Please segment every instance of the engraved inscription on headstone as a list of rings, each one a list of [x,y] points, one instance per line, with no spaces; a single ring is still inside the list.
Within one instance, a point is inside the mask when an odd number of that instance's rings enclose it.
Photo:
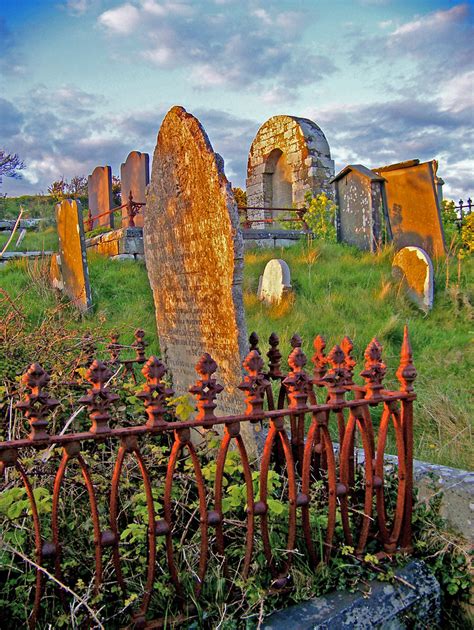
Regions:
[[[121,192],[122,204],[127,203],[129,199],[130,192],[132,192],[133,200],[140,203],[146,203],[146,188],[149,183],[149,154],[137,151],[132,151],[128,156],[125,162],[121,164]],[[139,213],[134,219],[135,227],[142,227],[145,210],[145,206],[142,206]],[[127,208],[122,208],[122,227],[128,227],[128,219]]]
[[[166,116],[160,129],[153,160],[152,176],[147,196],[147,209],[144,221],[144,244],[147,269],[154,297],[158,333],[164,358],[172,374],[176,392],[183,395],[197,379],[195,365],[204,352],[208,352],[220,366],[215,376],[226,388],[218,397],[216,413],[228,415],[242,412],[242,393],[236,389],[242,378],[241,363],[248,349],[242,297],[243,241],[239,226],[238,210],[229,183],[219,165],[209,140],[198,120],[180,107],[173,107]],[[248,447],[255,454],[253,425],[242,423],[242,434]]]
[[[398,251],[394,258],[392,265],[392,274],[398,279],[402,279],[406,284],[408,296],[425,312],[430,311],[433,305],[434,287],[434,274],[432,261],[426,252],[420,247],[405,247]]]
[[[105,214],[113,207],[112,184],[112,172],[110,166],[97,166],[88,178],[88,198],[89,208],[93,219],[92,228],[95,228],[99,226],[114,227],[114,219],[113,214]]]
[[[60,269],[65,292],[71,299],[78,309],[84,312],[91,308],[92,303],[87,262],[85,240],[81,205],[79,201],[67,199],[56,205],[56,219],[59,241]]]
[[[281,259],[272,259],[267,264],[261,277],[259,284],[258,296],[260,300],[268,304],[276,304],[280,303],[284,296],[291,291],[291,276],[289,267],[285,261]]]

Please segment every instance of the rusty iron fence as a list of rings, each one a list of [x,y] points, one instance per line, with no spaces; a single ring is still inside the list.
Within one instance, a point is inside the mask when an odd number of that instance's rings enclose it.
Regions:
[[[238,206],[242,227],[247,229],[251,229],[253,224],[269,224],[287,222],[296,222],[302,224],[302,229],[309,232],[309,228],[304,218],[307,208],[284,208],[276,207],[242,206]],[[274,212],[296,215],[291,217],[285,216],[278,219],[267,215]],[[264,211],[265,215],[261,218],[255,218],[250,216],[249,211]]]
[[[90,206],[88,210],[88,217],[84,221],[84,226],[88,232],[94,228],[94,221],[105,216],[109,216],[119,210],[125,208],[127,209],[128,227],[132,228],[135,227],[135,218],[145,204],[144,202],[137,202],[133,200],[132,190],[130,193],[127,202],[119,206],[112,208],[107,211],[94,216],[92,214]]]
[[[188,391],[195,397],[195,418],[179,421],[168,401],[173,395],[164,363],[154,355],[146,361],[143,331],[137,331],[128,370],[133,371],[133,363],[141,367],[145,380],[137,398],[143,402],[143,421],[125,426],[112,407],[119,397],[109,384],[113,367],[119,365],[123,348],[116,334],[109,345],[110,361],[92,360],[86,376],[90,386],[77,402],[88,408],[89,426],[84,432],[49,433],[50,416],[60,403],[48,393],[49,375],[36,363],[22,377],[23,394],[17,406],[28,420],[30,435],[0,443],[0,468],[7,478],[15,475],[27,492],[34,535],[36,578],[29,625],[34,628],[41,619],[41,609],[51,604],[51,597],[44,598],[45,584],[54,575],[59,595],[67,610],[68,593],[65,589],[63,526],[68,513],[62,507],[62,493],[67,467],[78,467],[82,475],[93,526],[91,532],[77,531],[75,535],[89,537],[90,556],[81,560],[91,565],[95,593],[118,584],[117,606],[127,598],[127,577],[123,569],[119,491],[126,459],[136,459],[146,499],[146,552],[142,562],[143,590],[129,621],[134,628],[158,627],[161,620],[149,621],[149,608],[157,572],[167,572],[185,619],[188,602],[198,599],[205,583],[210,552],[223,559],[224,572],[235,562],[243,582],[250,576],[257,538],[267,562],[271,588],[283,592],[291,583],[293,553],[305,553],[311,567],[328,560],[334,548],[336,523],[342,524],[343,538],[361,557],[370,541],[376,541],[381,554],[411,550],[414,379],[416,375],[406,327],[396,376],[401,386],[395,391],[384,387],[386,371],[380,343],[375,338],[367,345],[361,386],[354,382],[353,344],[347,336],[326,355],[324,339],[318,334],[313,343],[312,370],[306,370],[307,360],[299,335],[292,336],[288,373],[284,373],[278,335],[270,335],[267,367],[255,332],[249,338],[250,350],[243,363],[243,378],[238,388],[244,393],[242,414],[229,416],[215,415],[222,386],[216,377],[217,365],[209,354],[204,354],[196,365],[197,381]],[[199,537],[194,593],[186,592],[176,556],[175,474],[185,460],[194,474],[197,502],[195,531]],[[224,509],[226,459],[232,449],[240,458],[246,504],[242,535],[245,550],[240,558],[227,556],[227,518]],[[40,517],[34,488],[42,484],[41,466],[27,467],[32,452],[42,453],[46,448],[62,456],[54,474],[51,515]],[[284,549],[272,544],[269,478],[270,470],[278,470],[285,481],[286,523]],[[96,462],[88,457],[88,449],[107,443],[115,454],[107,493],[96,491]],[[204,429],[219,430],[218,445],[214,451],[215,477],[211,480],[203,475],[203,462],[193,436]],[[384,457],[389,429],[393,430],[398,458],[396,500],[389,508],[387,504]],[[243,423],[255,425],[263,436],[260,457],[252,462],[240,430]],[[144,445],[159,443],[166,449],[167,467],[156,481],[152,460],[144,460]],[[361,506],[355,506],[356,460],[356,445],[360,438],[363,452]],[[314,529],[312,517],[315,512],[325,515],[323,541]],[[315,501],[315,484],[323,487],[325,504]],[[107,558],[113,569],[104,586],[104,564]],[[157,484],[161,489],[159,506],[154,494]],[[104,525],[103,514],[108,514],[108,523]]]

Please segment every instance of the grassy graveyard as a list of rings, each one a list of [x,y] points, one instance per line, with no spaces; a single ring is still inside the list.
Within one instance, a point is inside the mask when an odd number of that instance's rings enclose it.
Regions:
[[[472,466],[472,396],[466,379],[474,360],[472,341],[474,262],[465,258],[460,265],[448,259],[437,263],[435,304],[431,313],[424,315],[406,299],[399,283],[393,280],[391,274],[392,251],[387,249],[375,256],[341,244],[304,242],[287,250],[249,251],[245,257],[244,294],[248,331],[258,331],[262,350],[266,347],[269,334],[274,331],[280,335],[282,353],[288,352],[290,337],[297,331],[303,338],[303,348],[309,358],[312,353],[312,341],[319,332],[327,339],[327,351],[347,334],[354,341],[354,356],[358,362],[356,373],[362,370],[364,348],[374,335],[384,345],[384,359],[388,367],[386,383],[395,385],[395,376],[404,323],[408,323],[418,377],[414,385],[418,395],[415,419],[415,458],[468,469]],[[47,262],[13,262],[1,271],[2,303],[3,314],[14,308],[21,313],[24,335],[45,329],[50,322],[72,340],[88,332],[106,344],[112,331],[120,331],[125,342],[133,339],[133,331],[139,326],[147,332],[148,353],[158,353],[153,302],[144,265],[133,261],[117,262],[94,255],[89,261],[94,312],[83,319],[50,289],[46,272]],[[256,295],[259,277],[269,258],[282,257],[290,265],[294,293],[278,306],[268,307],[259,302]],[[42,344],[40,332],[39,343],[25,350],[17,333],[19,361],[12,361],[12,354],[1,357],[3,373],[8,365],[19,373],[33,358],[53,367],[49,354],[50,347]],[[51,332],[60,349],[65,335]],[[42,233],[32,233],[32,237],[42,238]],[[48,230],[44,238],[52,238]]]
[[[364,347],[375,334],[384,346],[384,358],[388,368],[386,384],[394,383],[404,323],[408,322],[417,372],[414,434],[415,457],[462,468],[472,467],[472,402],[465,378],[473,361],[471,332],[473,313],[473,260],[463,260],[461,267],[438,264],[435,307],[427,317],[411,304],[391,275],[392,252],[389,248],[374,257],[348,246],[309,241],[285,250],[253,250],[245,255],[244,294],[248,331],[258,331],[261,351],[266,351],[268,335],[274,330],[280,335],[282,354],[288,354],[290,337],[297,331],[303,338],[303,349],[310,358],[314,336],[321,332],[327,339],[327,351],[347,333],[353,338],[357,373],[362,370]],[[149,353],[159,353],[152,296],[143,262],[115,261],[97,255],[88,257],[94,311],[84,318],[49,286],[49,259],[10,263],[0,271],[1,354],[0,359],[0,410],[5,420],[0,428],[1,439],[19,428],[20,414],[12,412],[8,402],[26,365],[37,360],[53,375],[54,392],[60,397],[62,413],[71,414],[74,396],[60,383],[68,378],[84,334],[92,334],[102,357],[113,330],[121,332],[121,343],[132,343],[135,328],[145,329]],[[370,549],[361,562],[343,542],[341,525],[336,526],[336,544],[339,550],[328,565],[321,564],[316,571],[308,566],[303,553],[296,555],[292,571],[293,587],[285,596],[268,591],[267,565],[258,539],[250,577],[244,583],[236,573],[230,598],[223,597],[228,585],[221,573],[221,560],[212,554],[202,597],[186,627],[254,628],[271,611],[337,589],[364,589],[370,579],[393,581],[395,568],[408,560],[403,555],[381,563]],[[429,505],[418,503],[413,518],[415,557],[424,557],[442,585],[444,618],[449,627],[462,627],[466,620],[459,605],[469,589],[468,556],[463,543],[446,530],[439,513],[439,494]],[[66,577],[82,600],[99,609],[101,618],[115,628],[113,613],[118,585],[94,597],[89,587],[93,579],[87,564],[77,560],[91,555],[84,539],[73,534],[77,528],[91,529],[90,516],[79,472],[72,471],[66,496],[69,529],[65,531]],[[121,493],[128,526],[121,533],[122,560],[131,591],[120,614],[127,615],[144,587],[137,579],[140,558],[146,557],[146,494],[139,492],[140,474],[130,459]],[[28,502],[23,489],[14,484],[1,497],[0,512],[5,548],[0,554],[0,566],[10,567],[12,549],[31,554],[31,532],[24,526],[28,521]],[[237,455],[231,453],[226,465],[228,537],[228,551],[235,559],[243,556],[242,522],[245,518],[245,494]],[[188,536],[176,549],[191,563],[197,563],[198,532],[187,533],[190,509],[197,509],[198,502],[189,464],[177,476],[175,492],[178,538]],[[278,306],[266,307],[256,297],[258,280],[269,258],[282,257],[290,265],[294,293]],[[34,573],[21,570],[9,570],[0,598],[10,617],[22,624],[29,609]],[[282,499],[285,485],[276,473],[272,473],[272,544],[284,548],[289,508]],[[107,496],[109,472],[114,463],[115,449],[102,445],[87,452],[88,461],[95,466],[94,482],[100,495]],[[168,460],[166,445],[144,444],[144,455],[151,471],[155,504],[162,502],[162,479]],[[178,614],[167,574],[156,577],[149,614],[164,611],[171,617]],[[143,414],[143,404],[136,396],[137,387],[130,382],[122,388],[118,409],[121,423],[135,423]],[[50,491],[59,454],[52,456],[41,486],[35,489],[41,517],[47,524],[52,501]],[[54,620],[55,628],[89,623],[84,609],[65,612],[54,597],[45,624]],[[212,483],[216,463],[203,453],[203,474]],[[395,475],[387,476],[386,491],[392,506],[396,498]],[[84,411],[75,421],[73,429],[87,428],[89,421]],[[193,592],[192,573],[181,573],[187,592]],[[312,528],[325,528],[325,516],[315,514]],[[107,508],[101,503],[100,517],[106,528]],[[157,553],[164,553],[163,538],[158,539]],[[112,579],[110,562],[105,569]]]

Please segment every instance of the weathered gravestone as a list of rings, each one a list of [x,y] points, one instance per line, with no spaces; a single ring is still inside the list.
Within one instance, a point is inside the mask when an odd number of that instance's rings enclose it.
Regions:
[[[105,214],[113,207],[112,184],[112,172],[110,166],[97,166],[88,178],[88,198],[89,208],[92,218],[92,229],[99,226],[114,227],[114,218],[113,214]]]
[[[132,193],[133,201],[140,203],[146,203],[146,188],[149,183],[149,154],[137,151],[132,151],[128,156],[125,162],[121,164],[121,192],[122,204],[127,203],[129,199],[130,192]],[[142,227],[145,208],[143,205],[139,213],[134,219],[135,227]],[[122,208],[122,227],[128,227],[128,217],[127,208]]]
[[[173,107],[166,116],[159,131],[153,162],[152,176],[147,196],[147,209],[144,220],[144,246],[147,269],[154,297],[158,334],[164,359],[172,374],[174,387],[177,393],[185,393],[197,379],[195,365],[204,352],[209,353],[219,366],[216,377],[226,388],[218,397],[217,414],[234,414],[242,412],[242,394],[236,389],[242,378],[241,363],[248,349],[242,294],[243,246],[237,207],[231,189],[208,138],[199,121],[180,107]],[[255,454],[253,425],[242,423],[241,431],[248,448]]]
[[[61,260],[59,254],[54,254],[51,256],[50,269],[50,279],[53,287],[61,291],[64,290],[64,285],[62,277],[61,268]]]
[[[285,261],[281,259],[272,259],[266,264],[263,275],[260,278],[258,292],[258,298],[262,301],[268,304],[276,304],[280,303],[284,296],[288,294],[291,290],[291,276],[289,267]]]
[[[430,311],[433,305],[434,285],[434,275],[432,261],[426,252],[422,248],[409,246],[403,248],[396,253],[392,265],[392,273],[398,279],[403,279],[407,286],[407,292],[409,296],[424,312]]]
[[[444,237],[438,193],[437,163],[433,160],[422,164],[417,159],[372,170],[385,179],[385,189],[391,229],[396,250],[408,246],[415,246],[423,248],[430,256],[438,257],[445,255],[445,248]]]
[[[73,200],[65,200],[56,205],[56,219],[59,241],[60,268],[64,290],[78,309],[83,312],[87,311],[92,306],[86,251],[81,202]]]
[[[384,178],[360,164],[346,166],[332,181],[335,185],[336,191],[336,200],[338,208],[338,240],[353,245],[361,249],[374,252],[382,245],[384,224],[388,225],[388,221],[384,215]]]

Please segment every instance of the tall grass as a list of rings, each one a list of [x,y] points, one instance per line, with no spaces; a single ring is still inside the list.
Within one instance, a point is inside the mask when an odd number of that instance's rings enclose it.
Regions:
[[[384,359],[388,366],[386,386],[397,386],[395,371],[397,367],[404,323],[408,323],[418,377],[414,385],[418,396],[415,408],[415,457],[463,468],[472,468],[472,419],[474,415],[472,388],[474,359],[472,330],[473,326],[473,260],[463,260],[460,277],[454,265],[447,289],[445,261],[436,263],[435,306],[427,316],[406,300],[402,286],[391,277],[392,250],[387,249],[376,255],[361,252],[346,245],[302,242],[286,250],[256,250],[245,253],[244,298],[248,331],[258,331],[262,351],[270,334],[273,330],[280,336],[282,353],[288,355],[290,337],[297,332],[303,337],[303,350],[311,357],[313,339],[319,333],[326,337],[328,349],[348,334],[353,340],[357,372],[363,370],[363,351],[372,337],[376,335],[384,347]],[[125,338],[130,338],[134,329],[141,326],[147,333],[149,354],[158,352],[153,301],[144,264],[131,261],[115,261],[92,255],[89,262],[94,310],[88,317],[80,317],[70,306],[65,306],[62,316],[67,327],[80,333],[91,330],[106,339],[114,329],[122,331]],[[32,263],[19,262],[10,264],[0,271],[0,286],[20,304],[31,328],[37,327],[59,300],[47,285],[47,269],[31,273]],[[270,258],[282,258],[290,265],[294,294],[279,306],[266,307],[256,297],[259,276]]]

